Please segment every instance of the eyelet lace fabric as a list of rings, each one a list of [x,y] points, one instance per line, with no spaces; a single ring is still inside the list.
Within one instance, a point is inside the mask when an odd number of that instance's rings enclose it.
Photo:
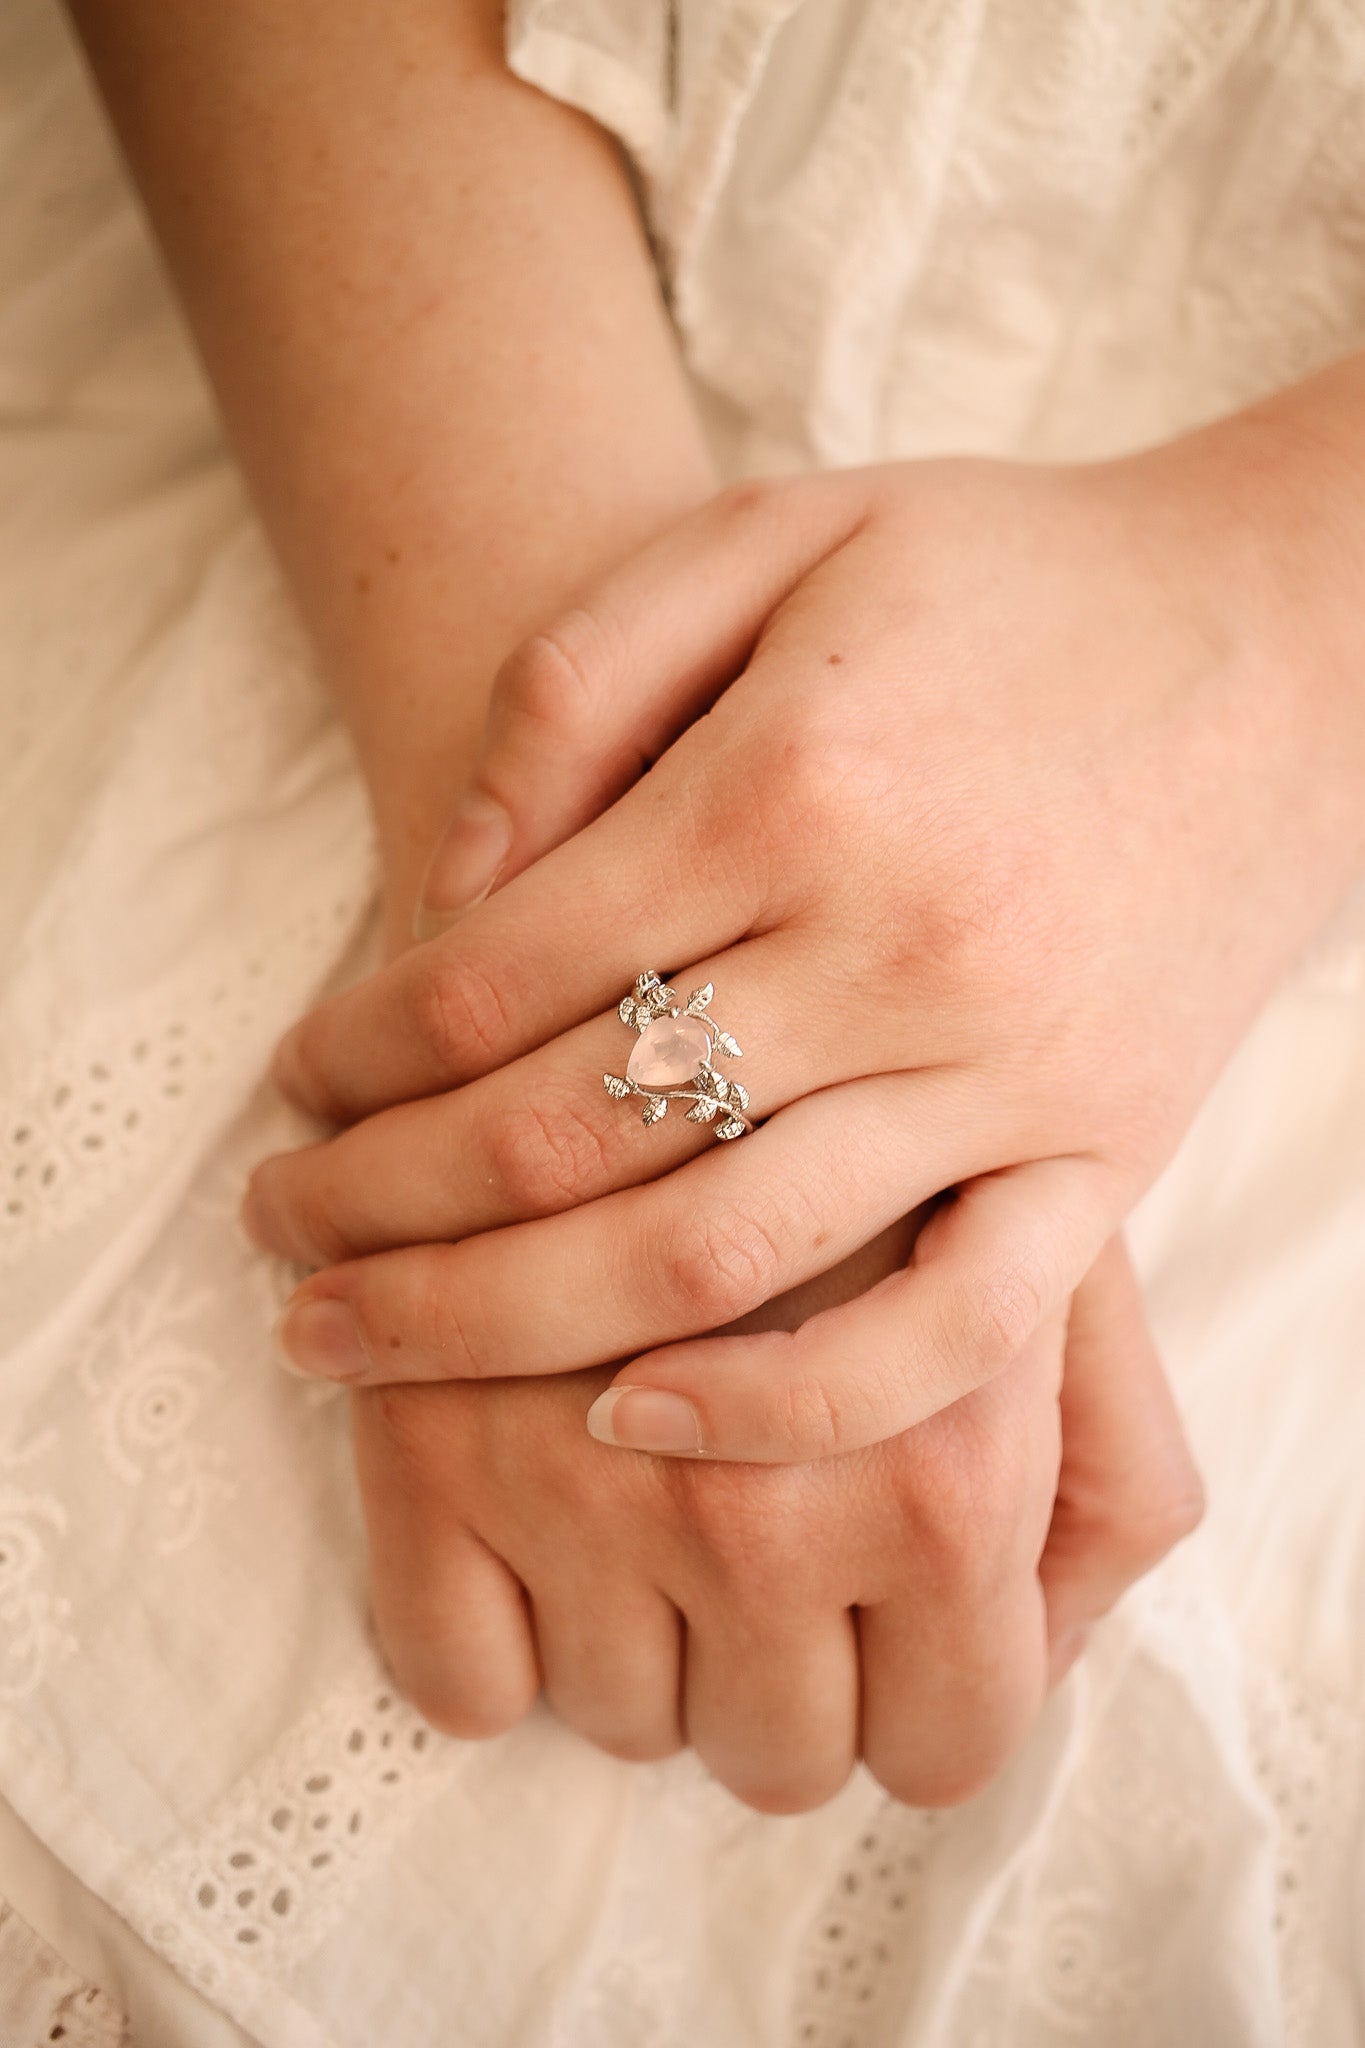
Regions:
[[[277,1374],[268,1331],[293,1278],[240,1240],[234,1210],[252,1164],[307,1134],[261,1083],[273,1039],[326,986],[366,965],[374,860],[359,782],[232,471],[83,78],[49,0],[14,0],[0,27],[0,452],[16,488],[0,495],[0,1269],[0,1794],[138,1942],[268,2048],[1055,2048],[1361,2048],[1365,1518],[1357,1470],[1365,1426],[1365,915],[1354,904],[1246,1043],[1137,1226],[1153,1312],[1211,1487],[1209,1527],[1109,1620],[1010,1771],[969,1808],[934,1816],[897,1809],[861,1774],[821,1813],[770,1821],[735,1804],[689,1756],[637,1771],[597,1755],[540,1711],[495,1745],[438,1737],[392,1691],[370,1638],[345,1397]],[[736,468],[975,449],[1065,457],[1135,444],[1236,403],[1362,338],[1365,54],[1357,9],[1325,0],[1170,0],[1120,16],[1101,0],[732,0],[515,0],[508,26],[513,63],[618,131],[640,168],[681,334],[701,389],[734,412]]]
[[[0,1900],[0,2037],[8,2048],[133,2048],[125,2017],[102,1989],[84,1983],[10,1907]]]

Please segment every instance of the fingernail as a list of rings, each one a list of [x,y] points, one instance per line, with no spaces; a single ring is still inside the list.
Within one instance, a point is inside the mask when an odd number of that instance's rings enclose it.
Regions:
[[[586,1419],[589,1434],[601,1443],[667,1455],[704,1455],[698,1416],[690,1403],[678,1395],[650,1387],[610,1387],[593,1402]]]
[[[487,895],[510,853],[513,833],[512,821],[504,808],[481,790],[469,790],[458,807],[430,863],[414,918],[414,936],[420,941],[437,934]]]
[[[335,1298],[311,1299],[296,1304],[287,1309],[276,1328],[276,1341],[286,1363],[308,1377],[320,1377],[340,1381],[356,1381],[366,1376],[371,1367],[371,1359],[363,1341],[357,1318],[347,1303]]]
[[[243,1196],[238,1209],[239,1226],[252,1248],[256,1250],[267,1250],[271,1248],[266,1232],[265,1211],[254,1189],[249,1184]]]
[[[290,1098],[297,1096],[300,1071],[296,1047],[298,1034],[296,1029],[292,1029],[279,1041],[269,1065],[270,1078],[280,1092]]]

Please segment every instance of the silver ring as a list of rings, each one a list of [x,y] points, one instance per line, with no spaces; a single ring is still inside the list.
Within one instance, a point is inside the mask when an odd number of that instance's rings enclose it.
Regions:
[[[743,1084],[717,1072],[713,1063],[716,1054],[732,1060],[742,1057],[741,1048],[706,1012],[715,992],[710,982],[692,992],[683,1004],[655,971],[640,973],[631,992],[622,999],[617,1013],[638,1035],[624,1075],[603,1074],[605,1088],[615,1099],[635,1095],[644,1098],[643,1123],[649,1126],[663,1118],[671,1101],[688,1101],[687,1120],[697,1124],[714,1123],[717,1138],[729,1141],[755,1128],[746,1114],[750,1097]]]

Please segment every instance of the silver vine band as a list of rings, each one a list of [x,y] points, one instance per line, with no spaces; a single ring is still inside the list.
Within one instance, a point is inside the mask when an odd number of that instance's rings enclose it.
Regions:
[[[710,983],[692,992],[683,1005],[655,971],[641,972],[632,991],[623,998],[617,1014],[639,1034],[624,1076],[607,1073],[602,1076],[607,1092],[618,1099],[637,1094],[644,1099],[642,1120],[647,1126],[663,1118],[671,1101],[688,1101],[687,1121],[715,1124],[716,1137],[731,1141],[754,1128],[746,1114],[749,1094],[742,1084],[717,1072],[712,1061],[717,1054],[733,1060],[742,1057],[740,1046],[705,1013],[715,991]]]

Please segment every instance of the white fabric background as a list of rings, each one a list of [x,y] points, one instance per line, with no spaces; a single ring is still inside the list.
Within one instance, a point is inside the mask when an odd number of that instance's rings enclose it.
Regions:
[[[1138,1226],[1153,1308],[1212,1488],[1208,1529],[1114,1616],[1010,1773],[970,1809],[940,1818],[893,1808],[861,1777],[819,1815],[772,1822],[738,1808],[687,1759],[641,1772],[610,1763],[541,1715],[497,1745],[440,1742],[389,1691],[369,1637],[342,1401],[274,1374],[266,1331],[288,1277],[243,1247],[231,1220],[244,1171],[288,1126],[258,1082],[272,1040],[329,977],[362,964],[373,873],[360,789],[229,463],[129,198],[50,0],[13,0],[0,20],[0,1112],[0,1794],[0,1886],[37,1894],[36,1852],[119,1916],[125,2004],[168,1963],[187,1991],[174,2020],[148,2019],[139,2047],[218,2048],[227,2020],[270,2048],[998,2048],[1003,2042],[1342,2048],[1365,2041],[1365,1488],[1365,948],[1357,909],[1263,1018]],[[1242,401],[1365,337],[1365,29],[1347,0],[1167,0],[1121,14],[1099,0],[913,0],[807,5],[519,0],[508,47],[525,74],[589,105],[634,147],[687,354],[740,467],[971,448],[1065,456],[1136,444]]]

